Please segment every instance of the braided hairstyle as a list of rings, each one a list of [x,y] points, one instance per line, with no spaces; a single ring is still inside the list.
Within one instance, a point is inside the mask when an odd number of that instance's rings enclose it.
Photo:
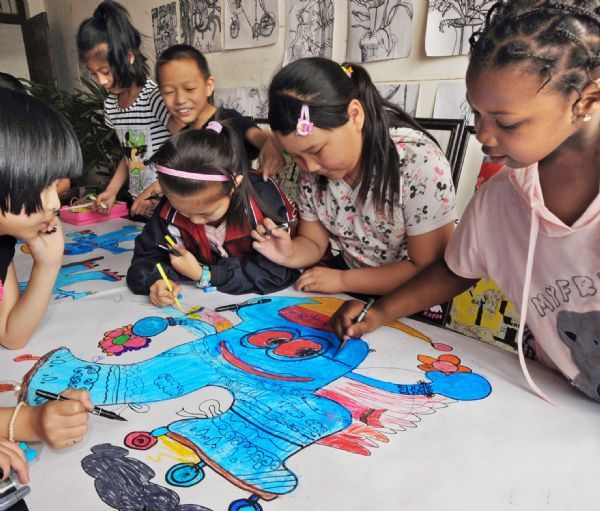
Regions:
[[[471,64],[480,68],[489,67],[502,67],[517,63],[530,64],[532,72],[539,74],[542,81],[539,91],[551,82],[553,89],[566,95],[573,90],[580,94],[582,88],[591,80],[593,72],[600,62],[600,0],[510,0],[496,2],[488,12],[484,28],[471,36]]]

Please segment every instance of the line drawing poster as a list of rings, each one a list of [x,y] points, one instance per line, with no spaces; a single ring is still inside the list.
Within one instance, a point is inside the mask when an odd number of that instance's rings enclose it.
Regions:
[[[205,53],[217,52],[222,50],[221,33],[221,17],[223,0],[180,0],[180,16],[182,37],[183,43],[190,45]]]
[[[420,84],[408,83],[387,83],[385,84],[375,84],[376,88],[385,99],[397,105],[412,116],[416,116],[417,107],[420,89]]]
[[[171,3],[159,6],[151,10],[154,42],[156,58],[165,50],[171,46],[177,44],[177,28],[176,5],[175,1]]]
[[[412,27],[413,9],[412,0],[380,0],[376,1],[368,0],[350,0],[348,16],[348,28],[346,60],[350,61],[365,62],[403,58],[410,55],[412,44]]]
[[[250,93],[250,88],[228,88],[226,89],[216,89],[214,93],[214,101],[216,107],[223,108],[233,109],[237,111],[242,115],[247,116],[251,116]]]
[[[305,57],[319,56],[330,59],[332,55],[334,15],[334,0],[286,0],[285,7],[286,16],[284,65]]]
[[[459,119],[464,118],[467,124],[473,125],[473,114],[470,106],[466,98],[466,83],[462,80],[458,81],[441,82],[437,84],[433,118]]]
[[[429,0],[429,5],[426,30],[425,43],[426,55],[433,56],[467,55],[470,49],[469,39],[473,33],[482,28],[489,8],[494,4],[496,0]]]
[[[227,0],[225,4],[224,22],[225,28],[224,32],[226,49],[237,49],[258,47],[277,43],[279,32],[278,4],[277,0]]]

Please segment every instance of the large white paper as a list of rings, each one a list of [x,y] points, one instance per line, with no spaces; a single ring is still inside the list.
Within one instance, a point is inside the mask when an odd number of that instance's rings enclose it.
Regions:
[[[429,5],[426,32],[425,48],[428,56],[467,55],[470,48],[469,39],[474,33],[482,28],[489,8],[494,4],[496,0],[429,0]]]
[[[284,65],[304,57],[318,56],[327,58],[331,58],[333,41],[334,8],[334,0],[286,0],[286,24]]]
[[[228,0],[225,4],[224,23],[225,49],[234,49],[258,47],[276,43],[279,35],[279,25],[277,0]]]
[[[216,89],[214,95],[215,106],[224,108],[233,109],[246,116],[251,116],[250,95],[250,88],[229,88],[227,89]]]
[[[151,12],[155,50],[157,58],[165,49],[171,46],[177,44],[177,29],[176,6],[175,1],[152,9]]]
[[[221,17],[223,0],[180,0],[181,29],[183,42],[192,46],[198,49],[204,53],[210,53],[222,50],[221,33]]]
[[[437,85],[433,117],[443,119],[465,119],[468,124],[473,124],[473,115],[472,110],[466,98],[466,83],[462,80],[461,81],[445,82],[441,82]]]
[[[412,25],[413,9],[412,0],[351,0],[349,4],[348,19],[347,55],[346,60],[351,61],[366,62],[402,58],[410,55],[412,43]]]
[[[374,84],[382,96],[387,100],[395,104],[414,117],[416,114],[420,88],[420,84],[410,83],[388,83],[384,84]]]

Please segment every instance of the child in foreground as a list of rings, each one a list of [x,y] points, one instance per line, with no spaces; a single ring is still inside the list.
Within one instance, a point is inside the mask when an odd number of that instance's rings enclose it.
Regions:
[[[258,172],[249,172],[242,142],[230,121],[211,121],[204,130],[185,130],[173,136],[153,157],[164,198],[136,241],[133,259],[127,274],[127,284],[135,294],[149,294],[151,302],[158,306],[172,305],[180,290],[179,281],[189,279],[201,288],[214,287],[223,292],[233,294],[274,292],[288,286],[298,278],[298,272],[271,262],[252,248],[251,232],[267,215],[282,223],[295,220],[296,211],[293,205],[272,180],[264,181]],[[172,293],[156,268],[157,263],[161,264],[173,288]],[[175,249],[179,255],[164,249],[169,247],[165,236],[170,236],[176,243]]]
[[[532,345],[539,360],[562,373],[572,384],[592,399],[600,401],[600,203],[600,3],[596,0],[532,1],[497,2],[489,12],[484,30],[471,39],[470,63],[467,72],[467,96],[475,114],[475,127],[484,152],[505,167],[479,190],[468,207],[446,251],[444,261],[438,262],[375,304],[360,323],[354,324],[364,304],[352,301],[344,305],[332,320],[339,337],[358,337],[398,317],[406,316],[455,296],[488,274],[521,310],[518,341],[520,363],[532,389],[547,399],[530,378],[524,362],[522,335],[525,321],[536,339]]]
[[[81,152],[76,138],[71,128],[58,113],[37,99],[23,93],[0,87],[0,200],[0,345],[8,349],[19,349],[25,346],[43,318],[61,265],[64,248],[63,234],[56,212],[60,206],[57,190],[59,179],[79,177],[82,165]],[[81,440],[87,428],[88,409],[94,408],[87,392],[71,390],[65,393],[72,401],[58,401],[34,407],[25,406],[22,402],[16,407],[0,408],[0,465],[6,478],[12,466],[17,471],[22,482],[28,481],[27,470],[22,453],[14,442],[42,440],[57,448],[70,446]],[[33,265],[26,290],[20,293],[13,261],[17,239],[28,245],[33,261]],[[0,356],[9,357],[7,350],[0,350]]]
[[[306,268],[296,285],[297,290],[328,293],[349,292],[380,295],[390,291],[432,262],[441,258],[454,227],[454,193],[449,164],[434,140],[407,114],[381,97],[364,68],[354,64],[339,65],[331,60],[316,57],[299,60],[285,67],[273,78],[269,91],[269,122],[279,142],[293,158],[301,171],[298,188],[300,220],[297,236],[293,239],[284,231],[274,230],[270,219],[254,233],[256,250],[278,264],[292,268]],[[341,248],[339,257],[328,263],[331,267],[316,266],[328,251],[331,237]]]

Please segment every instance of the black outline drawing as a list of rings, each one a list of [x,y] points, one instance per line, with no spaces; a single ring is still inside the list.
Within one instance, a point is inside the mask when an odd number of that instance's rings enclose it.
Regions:
[[[221,37],[221,22],[222,0],[180,0],[180,12],[181,26],[183,42],[192,46],[206,53],[222,50]]]
[[[385,99],[395,104],[414,117],[416,112],[420,90],[420,84],[398,83],[387,83],[385,84],[375,84],[377,89],[384,98]],[[415,95],[414,104],[412,104],[413,94]]]
[[[365,30],[357,41],[360,48],[360,58],[361,62],[399,58],[403,55],[397,49],[398,37],[392,33],[391,26],[401,8],[405,9],[412,22],[413,16],[412,0],[351,0],[349,17],[350,21],[350,30],[361,28]],[[352,4],[356,4],[357,9],[352,9]]]
[[[249,97],[248,93],[249,89],[245,88],[228,88],[226,89],[216,89],[214,96],[215,106],[223,108],[236,110],[243,115],[251,115],[250,110]]]
[[[249,30],[250,37],[254,44],[248,41],[248,47],[253,47],[265,43],[258,41],[270,38],[277,26],[277,2],[274,2],[274,10],[269,10],[266,4],[266,0],[228,0],[228,4],[231,12],[227,12],[230,18],[228,21],[228,38],[232,40],[238,39],[241,31]],[[226,40],[226,48],[228,45]]]
[[[260,87],[254,87],[249,89],[248,93],[249,99],[250,115],[253,117],[264,118],[268,117],[268,89]]]
[[[495,0],[430,0],[429,5],[429,12],[437,11],[443,19],[439,24],[439,32],[443,34],[446,28],[450,28],[454,29],[454,41],[452,47],[452,52],[446,55],[460,55],[467,54],[469,50],[468,38],[482,26],[485,20],[488,10],[495,2]],[[451,18],[445,17],[451,12],[455,13],[457,17]]]
[[[333,0],[291,0],[286,6],[289,28],[288,27],[289,41],[286,45],[285,64],[289,63],[304,57],[316,56],[331,58],[333,35],[334,7]],[[295,17],[295,24],[291,23]]]
[[[151,12],[155,50],[157,58],[165,49],[171,46],[177,44],[177,28],[176,5],[175,1],[170,3],[162,5],[152,9]]]

